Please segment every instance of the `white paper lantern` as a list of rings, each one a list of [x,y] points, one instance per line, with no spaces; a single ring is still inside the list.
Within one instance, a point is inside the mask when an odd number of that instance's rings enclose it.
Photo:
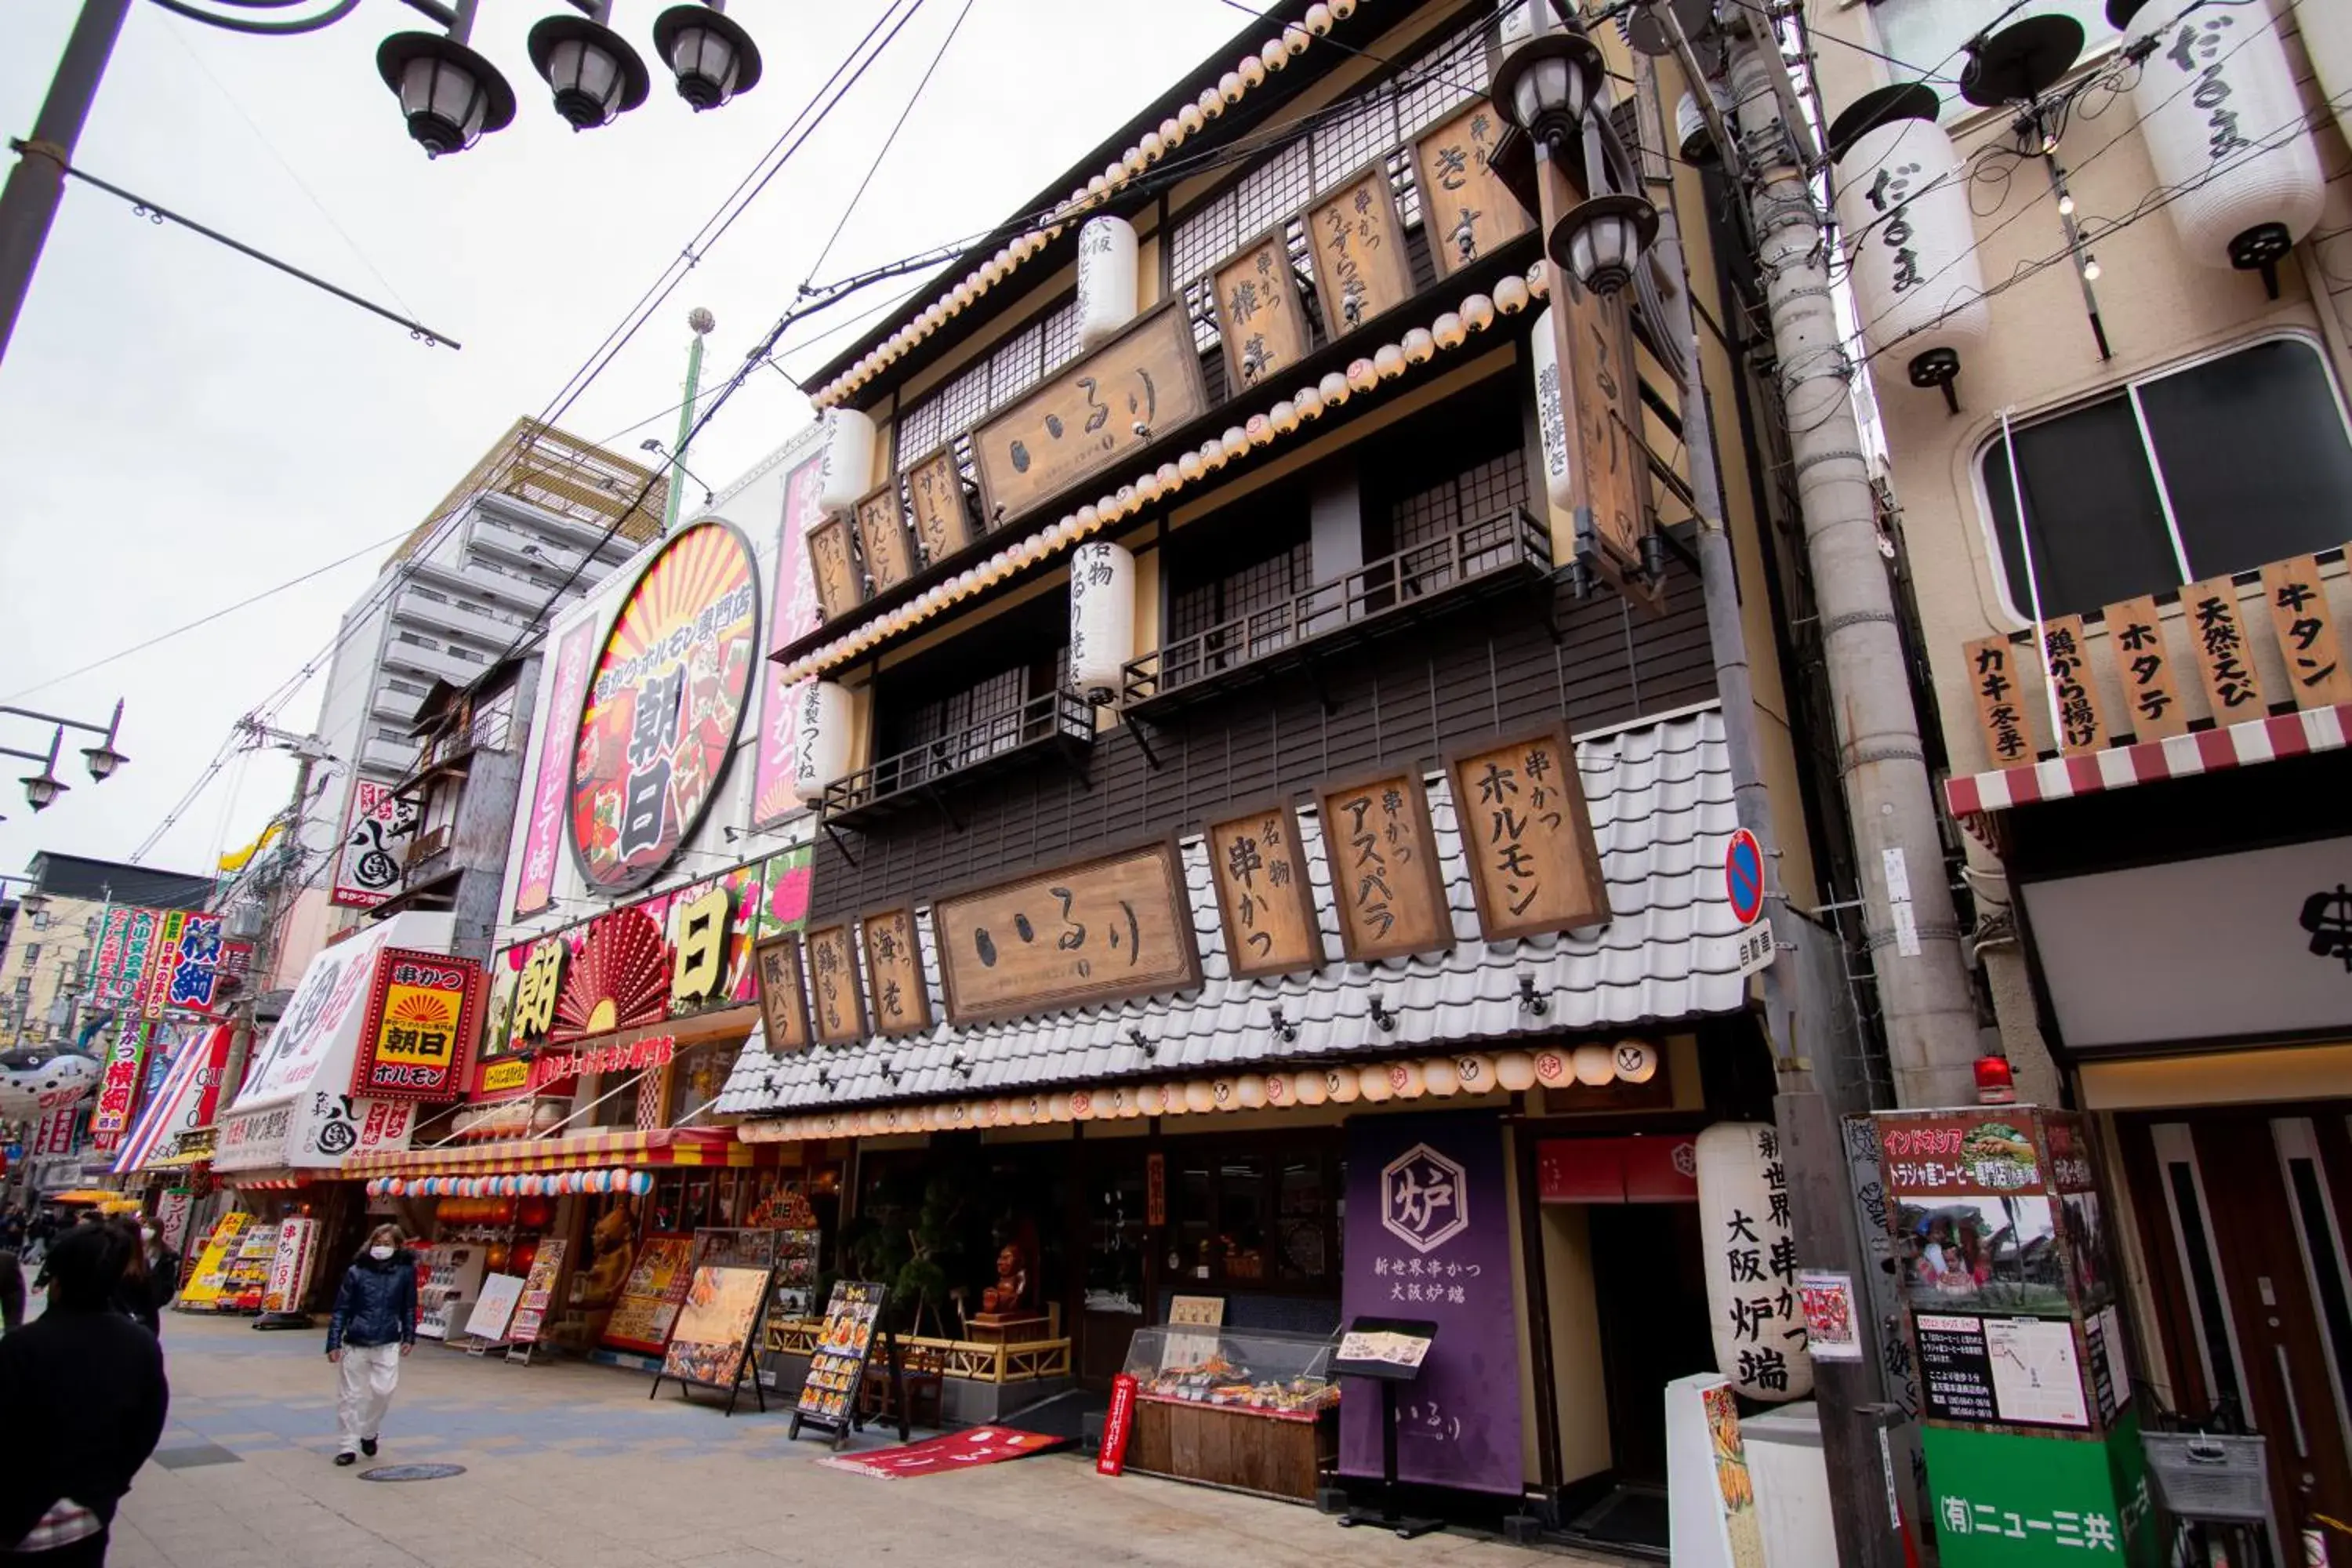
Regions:
[[[1234,1079],[1221,1078],[1211,1081],[1210,1085],[1213,1108],[1219,1111],[1233,1111],[1241,1109],[1238,1084]]]
[[[1065,1123],[1073,1120],[1069,1102],[1070,1097],[1066,1093],[1056,1092],[1048,1095],[1046,1108],[1048,1121],[1056,1123]]]
[[[1263,1109],[1266,1103],[1265,1079],[1260,1074],[1244,1074],[1235,1082],[1235,1097],[1241,1108],[1250,1110]]]
[[[872,468],[877,432],[873,420],[860,411],[836,408],[825,414],[826,436],[820,474],[819,503],[826,515],[847,514],[861,497],[873,488]]]
[[[1600,1087],[1614,1080],[1615,1071],[1613,1058],[1609,1047],[1595,1043],[1577,1047],[1570,1057],[1571,1070],[1577,1082],[1587,1087]]]
[[[1188,1114],[1192,1109],[1187,1099],[1184,1086],[1179,1082],[1161,1086],[1162,1106],[1160,1114],[1171,1117]]]
[[[1451,1098],[1461,1091],[1461,1083],[1451,1060],[1447,1058],[1434,1058],[1422,1065],[1422,1069],[1426,1090],[1430,1095],[1439,1098]]]
[[[1075,1121],[1084,1121],[1095,1119],[1099,1115],[1098,1097],[1093,1090],[1082,1089],[1072,1092],[1069,1098],[1070,1119]]]
[[[1468,1095],[1483,1095],[1497,1089],[1494,1060],[1483,1054],[1473,1053],[1455,1057],[1452,1060],[1452,1067],[1462,1093]]]
[[[1184,1092],[1188,1110],[1193,1113],[1207,1113],[1215,1110],[1217,1104],[1213,1086],[1210,1080],[1196,1079],[1186,1083]]]
[[[1576,497],[1564,391],[1552,322],[1552,309],[1548,307],[1535,316],[1529,343],[1540,447],[1543,459],[1547,495],[1553,508],[1572,511]]]
[[[1659,1051],[1652,1042],[1629,1037],[1620,1041],[1612,1047],[1612,1066],[1615,1077],[1622,1081],[1637,1084],[1649,1082],[1654,1076],[1658,1068]]]
[[[808,680],[794,696],[795,714],[793,794],[803,804],[814,804],[822,798],[827,786],[850,773],[852,702],[848,690],[835,681]]]
[[[1326,1074],[1318,1070],[1307,1070],[1296,1073],[1292,1082],[1292,1094],[1297,1103],[1306,1106],[1318,1106],[1325,1103],[1328,1097]]]
[[[1701,1131],[1695,1145],[1699,1217],[1709,1310],[1718,1370],[1743,1395],[1775,1403],[1801,1399],[1811,1393],[1813,1380],[1801,1310],[1797,1300],[1793,1240],[1786,1215],[1789,1195],[1774,1129],[1761,1124],[1724,1122]]]
[[[1154,1083],[1147,1083],[1137,1088],[1134,1093],[1139,1114],[1149,1117],[1156,1117],[1164,1113],[1166,1102],[1166,1086]]]
[[[1129,551],[1107,541],[1096,541],[1078,546],[1072,555],[1069,597],[1071,683],[1088,702],[1102,706],[1114,702],[1120,693],[1125,665],[1136,657],[1134,560]]]
[[[1885,119],[1853,140],[1838,163],[1836,206],[1846,235],[1853,237],[1852,274],[1864,336],[1873,348],[1885,347],[1904,365],[1920,365],[1924,356],[1938,355],[1953,374],[1950,354],[1964,360],[1990,335],[1990,317],[1977,257],[1968,174],[1949,137],[1936,121],[1933,91],[1916,86],[1871,94],[1848,110]]]
[[[1513,1093],[1522,1092],[1533,1087],[1537,1080],[1536,1059],[1533,1054],[1522,1050],[1501,1053],[1495,1059],[1495,1076],[1500,1087]]]
[[[1081,349],[1091,350],[1117,336],[1138,314],[1138,237],[1133,226],[1121,217],[1104,216],[1090,219],[1081,227],[1078,243],[1077,304]]]
[[[1296,1099],[1295,1079],[1290,1074],[1267,1074],[1263,1080],[1263,1101],[1267,1107],[1278,1109],[1293,1104]]]
[[[1394,1090],[1385,1064],[1376,1064],[1362,1068],[1357,1077],[1361,1098],[1370,1103],[1383,1103],[1393,1098]]]
[[[2304,46],[2323,89],[2331,103],[2339,132],[2352,142],[2352,8],[2336,0],[2294,0],[2294,11]]]
[[[1323,1070],[1322,1076],[1325,1096],[1328,1102],[1341,1105],[1352,1103],[1359,1099],[1361,1089],[1361,1076],[1356,1068],[1333,1068]]]
[[[1386,1070],[1388,1082],[1396,1098],[1406,1100],[1417,1100],[1426,1092],[1426,1081],[1422,1064],[1414,1061],[1399,1061],[1389,1063]]]
[[[2318,223],[2325,194],[2323,171],[2283,41],[2267,5],[2200,6],[2185,15],[2173,4],[2112,5],[2131,46],[2164,28],[2157,47],[2143,62],[2132,95],[2158,184],[2174,193],[2165,205],[2182,245],[2192,259],[2210,267],[2252,265],[2254,253],[2266,251],[2273,264]],[[2305,5],[2299,14],[2327,8]]]

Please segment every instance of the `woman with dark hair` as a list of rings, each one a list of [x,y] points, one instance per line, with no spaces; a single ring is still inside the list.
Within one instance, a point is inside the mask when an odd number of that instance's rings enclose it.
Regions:
[[[43,1564],[45,1568],[87,1568],[104,1563],[111,1520],[134,1475],[153,1451],[163,1427],[169,1400],[163,1357],[157,1340],[117,1309],[117,1295],[138,1247],[135,1235],[123,1226],[95,1223],[60,1234],[47,1254],[49,1300],[42,1317],[0,1342],[0,1561]]]
[[[341,1370],[338,1406],[341,1436],[336,1465],[352,1466],[360,1455],[375,1456],[383,1419],[398,1383],[400,1359],[414,1350],[417,1312],[416,1272],[403,1249],[400,1227],[389,1223],[377,1226],[341,1280],[328,1331],[327,1357]]]

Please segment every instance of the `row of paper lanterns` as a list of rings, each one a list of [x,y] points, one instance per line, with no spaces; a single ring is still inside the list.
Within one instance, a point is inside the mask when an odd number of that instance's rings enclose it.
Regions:
[[[450,1197],[469,1198],[613,1194],[646,1194],[653,1189],[653,1176],[649,1172],[613,1169],[494,1176],[380,1177],[368,1182],[366,1191],[370,1197]]]
[[[1124,152],[1118,160],[1077,187],[1045,224],[1024,232],[959,280],[845,372],[811,395],[819,410],[831,407],[877,377],[1055,240],[1073,218],[1107,202],[1252,91],[1356,10],[1360,0],[1321,0],[1253,53],[1243,55],[1231,70]]]
[[[779,673],[787,685],[849,662],[877,645],[1104,529],[1131,519],[1150,506],[1278,440],[1291,437],[1328,410],[1431,362],[1438,353],[1455,351],[1493,325],[1498,314],[1514,315],[1548,293],[1547,268],[1540,262],[1523,278],[1506,275],[1492,290],[1465,295],[1456,310],[1441,312],[1427,328],[1415,328],[1272,405],[1169,462],[1163,463],[1038,531],[794,660]]]
[[[1567,1048],[1467,1054],[1357,1065],[1339,1064],[1288,1072],[1248,1073],[1174,1081],[1114,1085],[787,1117],[746,1124],[741,1134],[750,1142],[779,1142],[1184,1115],[1331,1104],[1374,1103],[1570,1087],[1647,1082],[1657,1073],[1661,1047],[1647,1039],[1627,1039]]]

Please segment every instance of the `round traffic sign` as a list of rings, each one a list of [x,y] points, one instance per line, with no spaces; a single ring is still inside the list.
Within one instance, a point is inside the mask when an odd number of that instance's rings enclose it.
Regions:
[[[1743,927],[1753,923],[1762,915],[1765,893],[1763,860],[1759,843],[1750,830],[1742,827],[1734,833],[1726,854],[1725,866],[1727,896],[1737,920]]]

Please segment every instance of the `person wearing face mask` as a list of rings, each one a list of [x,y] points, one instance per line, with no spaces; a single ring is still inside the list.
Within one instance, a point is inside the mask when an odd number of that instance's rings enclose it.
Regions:
[[[341,1367],[341,1389],[338,1404],[341,1444],[334,1461],[339,1466],[353,1465],[361,1454],[376,1455],[383,1422],[398,1383],[400,1359],[414,1351],[417,1313],[416,1275],[412,1262],[404,1253],[399,1227],[385,1223],[374,1228],[362,1252],[344,1273],[328,1328],[327,1357]]]

